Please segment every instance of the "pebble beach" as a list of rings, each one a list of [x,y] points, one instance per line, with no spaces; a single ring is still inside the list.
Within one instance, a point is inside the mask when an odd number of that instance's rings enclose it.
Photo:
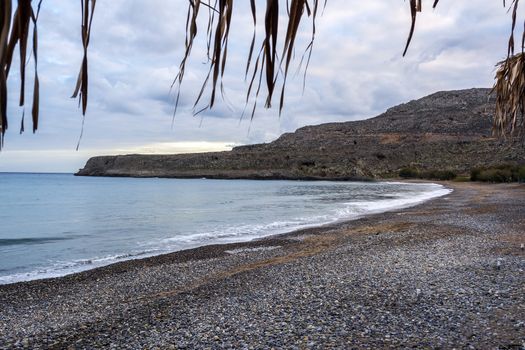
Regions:
[[[0,286],[0,349],[90,349],[94,348],[127,349],[368,349],[390,348],[497,349],[525,349],[525,184],[492,185],[472,183],[443,183],[454,191],[450,194],[414,207],[365,217],[356,220],[303,230],[244,243],[207,246],[139,260],[132,260],[59,278],[23,282]]]

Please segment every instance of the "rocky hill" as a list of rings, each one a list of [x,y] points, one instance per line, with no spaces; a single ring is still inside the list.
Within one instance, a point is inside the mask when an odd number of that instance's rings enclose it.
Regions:
[[[441,92],[388,109],[385,113],[371,119],[353,122],[331,123],[300,128],[296,132],[284,134],[271,143],[237,147],[228,152],[222,152],[176,155],[140,155],[104,156],[91,158],[76,175],[99,176],[175,177],[242,178],[331,179],[374,178],[388,177],[397,174],[402,167],[416,167],[422,170],[450,170],[466,174],[471,168],[509,163],[523,163],[525,159],[525,148],[522,143],[501,140],[491,136],[492,115],[494,110],[494,98],[489,96],[490,89],[470,89],[466,90]]]

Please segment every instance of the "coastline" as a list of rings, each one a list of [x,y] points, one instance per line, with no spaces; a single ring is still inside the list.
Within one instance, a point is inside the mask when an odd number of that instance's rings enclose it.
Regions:
[[[243,224],[242,229],[242,234],[238,234],[238,230],[231,234],[221,226],[217,226],[217,238],[197,239],[192,243],[163,245],[141,245],[125,250],[116,251],[111,254],[99,255],[95,252],[91,252],[91,255],[84,254],[82,260],[73,257],[62,259],[62,263],[54,266],[47,266],[43,264],[38,268],[31,270],[6,275],[6,270],[1,271],[4,275],[0,274],[0,285],[44,279],[57,278],[114,264],[129,260],[142,259],[200,247],[207,245],[219,245],[229,243],[240,243],[289,233],[308,228],[314,228],[357,219],[364,216],[400,209],[417,205],[434,198],[448,194],[451,190],[440,184],[428,181],[413,181],[385,180],[374,182],[380,186],[384,184],[392,188],[394,192],[405,193],[396,187],[409,187],[409,191],[406,195],[397,195],[381,201],[365,201],[359,200],[339,203],[330,205],[330,214],[313,212],[309,215],[298,213],[289,215],[276,221],[268,221],[258,220],[253,223],[261,227],[254,232],[252,228]],[[340,182],[332,182],[322,181],[331,185],[343,184]],[[348,186],[361,186],[361,183],[351,182]],[[221,224],[231,228],[236,226],[229,227],[230,220]],[[196,237],[200,232],[206,232],[205,228],[195,232]],[[212,183],[217,180],[198,180]],[[296,181],[287,180],[287,184],[292,184]],[[221,180],[230,183],[236,183],[228,180]],[[306,221],[303,216],[312,218]],[[423,190],[418,189],[418,185],[422,186]],[[416,193],[411,193],[410,188],[412,188]],[[300,220],[296,219],[299,214]],[[115,229],[121,228],[117,225]]]
[[[347,346],[464,346],[468,345],[520,346],[525,334],[525,300],[523,295],[525,256],[519,245],[524,242],[525,185],[491,185],[464,183],[447,183],[455,192],[412,207],[367,216],[354,220],[296,231],[247,242],[206,246],[142,259],[130,260],[58,278],[22,282],[0,286],[0,343],[10,347],[60,347],[72,344],[79,348],[117,344],[130,346],[219,347],[271,344],[279,340],[274,346]],[[503,291],[496,297],[504,302],[485,310],[494,300],[494,289]],[[481,328],[494,321],[497,329],[486,333]],[[474,303],[458,306],[463,297],[474,298]],[[442,294],[451,286],[458,290],[444,299]],[[288,319],[282,310],[293,312],[299,319]],[[236,321],[245,321],[257,326],[249,329]],[[331,336],[338,330],[344,330],[334,340]],[[199,336],[186,334],[192,327]],[[376,316],[391,320],[378,323]],[[449,325],[454,323],[454,330],[443,331]],[[444,323],[443,314],[454,321]],[[274,335],[268,329],[276,326]],[[330,317],[323,314],[327,310],[331,312]],[[342,315],[340,309],[350,311]],[[467,328],[475,330],[467,335]]]

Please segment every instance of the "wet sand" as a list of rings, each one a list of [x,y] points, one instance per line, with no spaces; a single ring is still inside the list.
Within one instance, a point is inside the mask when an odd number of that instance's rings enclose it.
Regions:
[[[207,246],[160,256],[124,262],[60,278],[25,282],[0,286],[0,348],[189,348],[407,348],[483,348],[522,349],[525,341],[525,252],[521,245],[525,243],[525,185],[492,185],[468,183],[446,183],[456,191],[451,194],[408,209],[369,216],[358,220],[303,230],[246,243]]]

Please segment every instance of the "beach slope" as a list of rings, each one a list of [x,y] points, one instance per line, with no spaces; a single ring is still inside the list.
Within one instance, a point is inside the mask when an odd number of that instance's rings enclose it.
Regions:
[[[521,349],[525,341],[525,252],[521,247],[525,240],[525,185],[489,185],[466,183],[450,183],[453,193],[412,208],[374,215],[357,220],[319,228],[309,229],[247,243],[210,246],[139,260],[125,262],[65,277],[0,286],[0,348],[94,348],[99,347],[130,348],[374,348],[484,348]]]

